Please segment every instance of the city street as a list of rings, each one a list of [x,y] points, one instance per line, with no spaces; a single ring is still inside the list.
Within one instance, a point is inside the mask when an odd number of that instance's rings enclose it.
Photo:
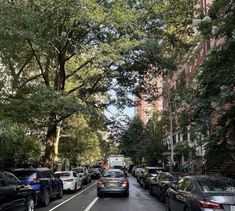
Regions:
[[[62,200],[53,200],[48,207],[40,207],[35,210],[40,211],[53,211],[51,210],[60,211],[119,211],[121,210],[126,211],[147,211],[152,210],[161,211],[165,210],[165,205],[159,202],[157,198],[150,196],[149,192],[140,187],[138,183],[136,182],[136,178],[129,176],[130,188],[130,194],[129,198],[124,197],[120,196],[113,196],[108,195],[103,198],[98,198],[96,195],[96,181],[94,181],[90,184],[86,186],[83,186],[83,190],[80,191],[74,194],[65,194]]]

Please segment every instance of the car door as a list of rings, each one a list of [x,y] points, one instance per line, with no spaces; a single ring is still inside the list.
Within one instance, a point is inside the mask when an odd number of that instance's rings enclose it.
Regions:
[[[160,174],[158,174],[155,178],[154,185],[153,183],[153,188],[152,191],[153,189],[153,194],[157,196],[159,196],[159,184],[161,180],[162,176],[161,172]]]
[[[27,194],[22,185],[21,181],[12,174],[7,172],[5,172],[5,175],[6,183],[9,189],[11,204],[9,210],[13,209],[14,210],[20,211],[25,209],[25,205],[27,201]]]
[[[47,170],[43,173],[45,173],[46,177],[49,181],[51,190],[51,194],[54,195],[58,192],[58,182],[56,181],[56,177],[54,175],[50,170]]]
[[[182,179],[181,179],[177,185],[177,189],[172,195],[171,203],[171,207],[174,207],[173,211],[184,211],[184,208],[186,204],[187,199],[186,201],[185,191],[187,184],[187,180],[188,179],[184,178]]]
[[[75,172],[72,172],[72,176],[75,181],[76,185],[76,186],[80,188],[81,186],[81,180],[79,180],[79,178]]]
[[[6,184],[5,177],[3,173],[0,173],[0,210],[10,210],[12,206],[12,203],[14,199],[11,197],[13,189],[12,191],[12,188],[10,186]]]

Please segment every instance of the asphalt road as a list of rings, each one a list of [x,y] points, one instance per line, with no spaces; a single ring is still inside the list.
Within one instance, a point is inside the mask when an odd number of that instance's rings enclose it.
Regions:
[[[156,197],[150,196],[149,192],[140,187],[138,183],[136,182],[136,178],[129,176],[130,188],[130,193],[129,198],[116,195],[110,195],[103,198],[98,198],[96,194],[96,181],[94,181],[90,184],[85,186],[84,185],[82,190],[76,193],[72,194],[65,194],[62,200],[52,200],[49,206],[45,208],[46,207],[40,207],[35,210],[38,211],[54,211],[52,210],[59,211],[153,211],[151,210],[160,211],[165,211],[165,205],[158,201]]]

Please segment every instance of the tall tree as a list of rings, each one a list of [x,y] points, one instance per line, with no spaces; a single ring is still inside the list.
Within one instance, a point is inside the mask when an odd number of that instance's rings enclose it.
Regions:
[[[30,126],[34,123],[46,129],[46,146],[44,160],[44,165],[51,167],[55,154],[55,145],[58,135],[60,124],[64,120],[77,112],[85,112],[93,110],[92,106],[97,105],[96,93],[105,92],[112,86],[116,89],[117,95],[121,97],[120,106],[127,102],[126,97],[129,91],[136,89],[136,85],[139,81],[140,75],[144,74],[149,68],[149,64],[157,65],[156,71],[161,70],[172,65],[172,58],[162,53],[162,49],[167,49],[167,43],[174,44],[182,42],[185,32],[182,23],[188,20],[191,13],[191,0],[181,0],[179,5],[172,1],[181,11],[176,10],[170,4],[160,1],[149,0],[145,1],[126,1],[122,0],[110,1],[83,0],[77,1],[65,0],[6,1],[2,0],[0,12],[2,19],[0,26],[0,52],[4,80],[0,83],[3,96],[1,108],[5,115],[17,121],[28,122]],[[164,38],[166,25],[168,26],[167,34],[171,34],[165,43]],[[166,19],[171,21],[177,13],[177,18],[175,23],[166,24]],[[172,39],[178,28],[182,36]]]

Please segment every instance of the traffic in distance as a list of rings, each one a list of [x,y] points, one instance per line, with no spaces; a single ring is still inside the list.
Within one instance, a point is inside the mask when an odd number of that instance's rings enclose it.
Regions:
[[[181,172],[168,172],[164,167],[160,166],[133,165],[125,166],[124,155],[111,155],[107,160],[108,165],[105,166],[100,164],[92,166],[76,166],[68,170],[54,172],[47,168],[25,168],[15,169],[11,172],[3,171],[0,172],[0,210],[9,210],[16,211],[21,210],[32,211],[36,209],[40,211],[53,210],[77,210],[93,211],[118,210],[133,211],[137,210],[178,211],[235,211],[235,181],[231,178],[221,176],[199,175],[191,175]]]

